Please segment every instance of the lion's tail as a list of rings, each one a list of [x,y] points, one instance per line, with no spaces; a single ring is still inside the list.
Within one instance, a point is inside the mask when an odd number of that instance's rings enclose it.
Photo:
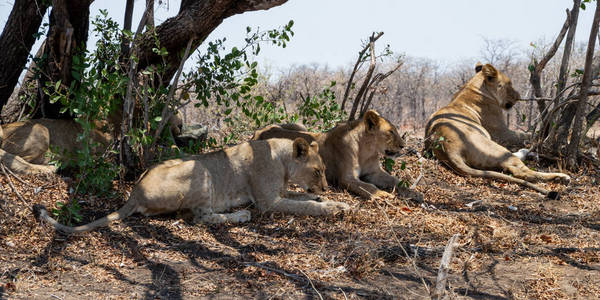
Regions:
[[[137,210],[137,205],[133,199],[128,199],[130,200],[117,211],[110,214],[102,218],[87,224],[79,226],[73,227],[63,225],[58,222],[54,219],[48,215],[47,209],[43,206],[36,208],[36,210],[39,209],[39,217],[54,226],[56,230],[58,230],[67,233],[72,233],[89,231],[94,229],[98,227],[104,226],[115,220],[119,220],[127,217],[133,214]]]
[[[480,170],[469,167],[462,159],[457,159],[455,160],[451,160],[452,167],[458,171],[463,173],[467,175],[478,177],[498,179],[519,184],[527,187],[537,191],[545,195],[551,199],[559,199],[559,193],[555,191],[550,191],[546,189],[540,187],[530,182],[504,174],[499,172],[484,170]]]

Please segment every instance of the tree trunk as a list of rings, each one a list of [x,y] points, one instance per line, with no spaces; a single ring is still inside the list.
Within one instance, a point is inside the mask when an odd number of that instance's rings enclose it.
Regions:
[[[27,101],[38,98],[39,94],[41,90],[38,85],[38,66],[36,62],[40,60],[45,50],[46,41],[45,39],[37,52],[34,60],[30,64],[19,89],[14,91],[5,105],[2,109],[1,114],[2,123],[9,123],[17,121],[24,115],[32,114],[32,110],[24,111],[28,108]]]
[[[568,157],[568,164],[571,169],[574,169],[577,165],[577,158],[582,132],[582,124],[584,120],[585,109],[585,105],[587,101],[589,89],[592,82],[592,64],[596,40],[600,23],[600,6],[597,2],[593,21],[587,48],[583,77],[579,101],[577,103],[575,118],[570,142],[567,149]]]
[[[569,62],[570,57],[573,46],[573,42],[576,30],[580,5],[582,0],[574,0],[573,8],[571,12],[571,20],[568,33],[566,39],[564,50],[559,73],[556,94],[560,93],[565,88],[567,79]],[[556,136],[550,149],[559,149],[559,143],[565,143],[568,135],[569,129],[575,113],[576,108],[576,104],[568,104],[561,115],[560,120],[557,122],[558,126]],[[548,134],[549,129],[545,128],[544,137]],[[554,105],[557,106],[560,98],[557,98]]]
[[[178,15],[167,20],[156,28],[156,36],[160,42],[160,46],[165,48],[168,52],[166,59],[167,65],[163,78],[164,82],[169,82],[175,73],[181,60],[181,54],[186,47],[188,41],[193,38],[195,42],[192,46],[191,51],[193,52],[216,27],[221,24],[224,19],[230,16],[248,11],[265,10],[285,3],[288,0],[244,0],[240,1],[230,0],[183,0]],[[156,47],[154,37],[152,32],[146,32],[142,37],[139,49],[139,56],[140,60],[138,69],[141,70],[150,65],[162,63],[162,58],[151,50]]]
[[[35,41],[35,36],[40,26],[43,16],[48,8],[47,1],[39,1],[15,0],[13,7],[0,38],[0,49],[2,49],[2,55],[0,55],[0,111],[11,95],[21,73],[26,64],[31,48]]]
[[[66,88],[70,87],[72,79],[71,73],[72,69],[73,56],[85,52],[88,35],[89,19],[89,6],[92,0],[53,0],[52,10],[50,18],[50,29],[48,33],[46,50],[45,54],[47,58],[46,64],[42,67],[45,78],[42,78],[42,82],[56,82],[61,81],[61,85]],[[66,117],[60,113],[62,107],[61,103],[50,103],[48,95],[43,95],[43,98],[39,100],[40,107],[33,116],[37,118],[41,117],[52,118]]]

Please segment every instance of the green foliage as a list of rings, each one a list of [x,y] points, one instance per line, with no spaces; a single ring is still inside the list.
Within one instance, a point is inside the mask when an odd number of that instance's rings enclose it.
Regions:
[[[317,129],[321,131],[327,130],[335,126],[335,124],[345,119],[347,116],[345,112],[341,110],[341,108],[336,101],[336,97],[332,89],[336,85],[336,81],[332,81],[329,86],[325,88],[316,96],[305,98],[303,103],[298,107],[299,115],[302,120],[302,123],[309,128]]]
[[[69,226],[73,226],[75,222],[77,223],[81,222],[82,218],[80,211],[81,208],[78,202],[74,199],[68,203],[60,202],[56,204],[57,208],[53,209],[52,213],[59,223],[65,224]]]

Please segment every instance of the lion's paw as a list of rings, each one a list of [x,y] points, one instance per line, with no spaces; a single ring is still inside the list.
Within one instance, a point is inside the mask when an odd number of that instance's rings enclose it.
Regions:
[[[242,223],[247,222],[251,220],[251,215],[250,211],[246,210],[241,210],[232,214],[230,221],[230,222],[235,223]]]
[[[571,177],[569,175],[561,173],[555,177],[555,181],[556,180],[566,185],[568,185],[571,181]]]
[[[322,202],[323,207],[326,213],[327,214],[331,214],[329,215],[335,214],[341,211],[349,210],[350,206],[347,204],[342,202],[332,201],[324,201],[326,202]]]
[[[373,194],[371,198],[374,199],[375,199],[394,198],[394,194],[393,196],[392,194],[382,190],[379,190]]]

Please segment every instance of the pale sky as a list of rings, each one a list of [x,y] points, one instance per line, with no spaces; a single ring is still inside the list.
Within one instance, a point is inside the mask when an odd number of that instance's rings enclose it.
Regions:
[[[553,39],[560,29],[565,19],[565,9],[572,7],[572,1],[560,0],[440,0],[418,1],[382,0],[361,1],[355,0],[290,0],[283,5],[266,11],[250,12],[228,18],[209,36],[207,41],[225,37],[233,45],[242,45],[246,26],[257,27],[265,30],[278,27],[293,19],[295,23],[293,30],[295,34],[287,48],[264,47],[257,59],[263,67],[267,65],[275,69],[285,69],[290,66],[316,63],[334,68],[349,66],[355,59],[362,40],[375,31],[385,31],[377,45],[380,51],[387,43],[395,53],[403,53],[409,56],[433,59],[446,66],[464,59],[479,59],[484,37],[491,39],[512,39],[520,49],[529,49],[529,43],[543,38],[547,40]],[[91,7],[91,17],[97,14],[98,9],[108,9],[109,15],[121,24],[124,12],[124,1],[110,0],[96,0]],[[580,13],[576,41],[587,41],[594,11],[594,4],[588,4],[588,8]],[[168,0],[161,6],[156,8],[156,24],[176,14],[179,8],[179,1]],[[12,7],[12,0],[0,0],[0,28],[3,28]],[[135,4],[134,29],[145,6],[145,0],[136,0]],[[88,47],[95,42],[90,39]]]

